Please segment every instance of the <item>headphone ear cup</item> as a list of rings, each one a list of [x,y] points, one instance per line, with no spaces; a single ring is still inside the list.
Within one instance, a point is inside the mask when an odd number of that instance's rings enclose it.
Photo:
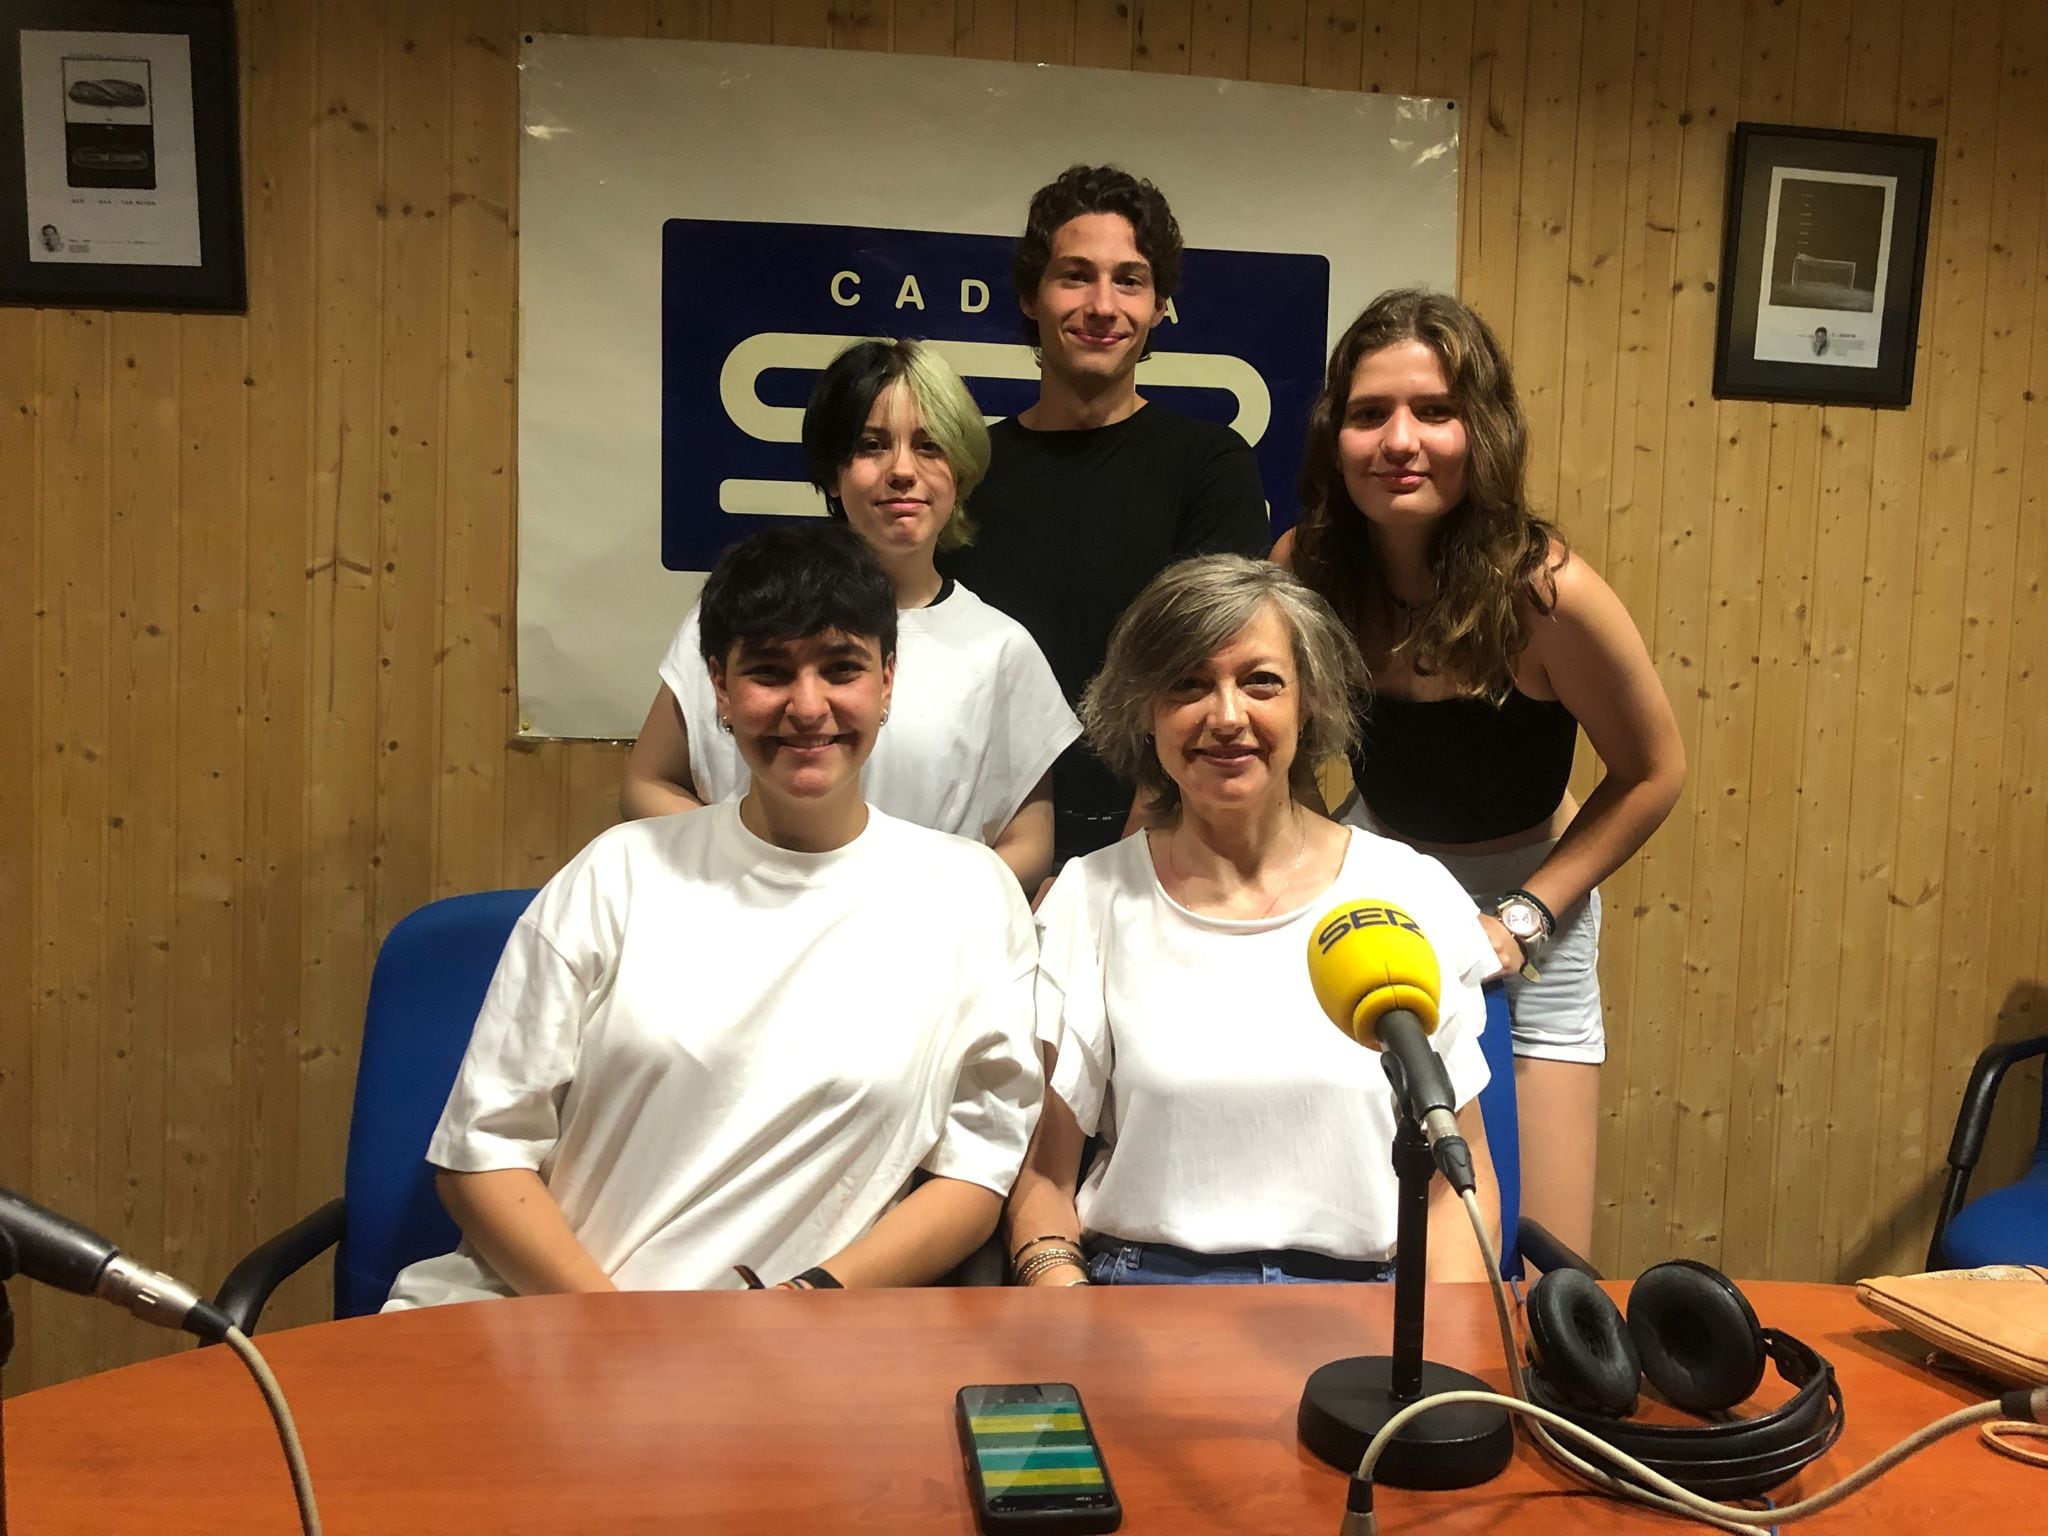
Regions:
[[[1680,1259],[1655,1266],[1637,1279],[1628,1299],[1628,1326],[1645,1378],[1671,1405],[1698,1415],[1730,1409],[1753,1394],[1762,1380],[1767,1354],[1759,1322],[1747,1299],[1725,1275],[1706,1265]]]
[[[1572,1405],[1605,1416],[1622,1417],[1634,1411],[1641,1377],[1637,1351],[1618,1308],[1591,1277],[1578,1270],[1562,1269],[1545,1273],[1527,1295],[1525,1310],[1533,1361],[1552,1392]]]

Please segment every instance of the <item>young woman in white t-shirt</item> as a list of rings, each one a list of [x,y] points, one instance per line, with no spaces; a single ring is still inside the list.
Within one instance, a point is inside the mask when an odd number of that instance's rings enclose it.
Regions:
[[[892,815],[990,845],[1030,891],[1049,873],[1052,855],[1051,765],[1080,732],[1044,654],[1021,625],[936,571],[935,550],[960,548],[973,538],[965,503],[990,463],[989,437],[982,415],[956,372],[931,348],[913,341],[867,340],[847,348],[821,373],[803,417],[802,442],[807,466],[831,516],[850,525],[889,573],[900,613],[894,724],[878,743],[863,777],[868,801]],[[716,726],[715,702],[698,655],[697,610],[691,610],[660,667],[662,683],[627,763],[620,808],[629,819],[686,810],[727,798],[745,788],[746,764]]]
[[[389,1308],[540,1292],[739,1287],[745,1272],[803,1288],[922,1284],[945,1274],[989,1237],[1020,1162],[1043,1087],[1033,1036],[1034,931],[1016,879],[987,848],[898,820],[863,803],[860,772],[891,709],[895,612],[889,581],[847,530],[814,523],[760,534],[727,553],[705,587],[702,656],[720,714],[752,775],[745,796],[693,814],[630,822],[606,831],[545,886],[512,934],[428,1154],[442,1198],[465,1236],[457,1252],[410,1266],[397,1278]]]
[[[1492,953],[1471,901],[1436,861],[1385,838],[1333,823],[1316,809],[1315,763],[1347,748],[1364,664],[1328,605],[1278,566],[1223,554],[1183,561],[1157,576],[1121,618],[1081,708],[1092,745],[1115,770],[1135,780],[1152,822],[1146,832],[1069,863],[1041,904],[1037,1031],[1051,1061],[1044,1113],[1006,1214],[1014,1277],[1030,1285],[1386,1279],[1395,1235],[1394,1100],[1378,1060],[1329,1024],[1310,987],[1305,954],[1312,926],[1336,901],[1387,900],[1412,914],[1436,950],[1443,983],[1436,1047],[1444,1057],[1480,1177],[1480,1202],[1497,1223],[1498,1196],[1475,1096],[1488,1079],[1479,1040]],[[1483,1263],[1457,1198],[1440,1180],[1431,1188],[1430,1277],[1483,1278]],[[1102,1143],[1076,1195],[1081,1155],[1090,1134]]]

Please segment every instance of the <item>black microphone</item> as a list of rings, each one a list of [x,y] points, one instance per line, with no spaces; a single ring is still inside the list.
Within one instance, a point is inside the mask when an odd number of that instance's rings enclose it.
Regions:
[[[1457,1128],[1455,1096],[1443,1060],[1430,1043],[1421,1020],[1403,1008],[1382,1013],[1374,1028],[1382,1053],[1382,1067],[1398,1099],[1424,1131],[1439,1169],[1457,1193],[1476,1192],[1476,1175],[1468,1143]]]
[[[228,1317],[178,1280],[127,1258],[111,1241],[5,1188],[0,1186],[0,1230],[10,1245],[17,1272],[39,1283],[76,1294],[99,1297],[157,1325],[187,1331],[207,1341],[221,1341],[233,1325]]]

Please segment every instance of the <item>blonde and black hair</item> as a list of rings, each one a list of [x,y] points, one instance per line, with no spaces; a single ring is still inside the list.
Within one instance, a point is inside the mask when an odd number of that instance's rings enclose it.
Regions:
[[[1271,606],[1291,632],[1301,726],[1289,778],[1296,798],[1320,805],[1314,772],[1322,760],[1348,754],[1356,739],[1356,702],[1369,685],[1360,650],[1331,606],[1283,567],[1241,556],[1220,554],[1189,558],[1166,568],[1145,587],[1113,627],[1103,666],[1087,686],[1079,710],[1091,746],[1113,771],[1137,783],[1153,816],[1170,817],[1179,811],[1180,791],[1160,763],[1151,733],[1155,708],[1185,675]]]
[[[1472,309],[1453,297],[1419,288],[1386,292],[1371,303],[1339,340],[1330,358],[1323,389],[1312,411],[1299,487],[1302,507],[1292,564],[1309,586],[1326,597],[1376,667],[1404,654],[1418,675],[1448,675],[1461,693],[1500,701],[1513,685],[1513,661],[1527,643],[1521,601],[1546,614],[1555,604],[1555,549],[1565,548],[1560,530],[1535,515],[1526,498],[1527,429],[1505,353],[1490,328]],[[1355,372],[1368,354],[1403,341],[1419,341],[1436,354],[1468,441],[1465,497],[1434,529],[1427,554],[1437,584],[1433,600],[1402,628],[1366,523],[1346,489],[1337,448]]]
[[[906,387],[928,434],[952,469],[957,497],[953,513],[936,540],[940,549],[956,549],[972,542],[973,530],[967,515],[968,498],[987,472],[991,451],[985,419],[957,372],[927,344],[912,340],[874,339],[856,342],[838,355],[820,374],[802,419],[801,442],[812,483],[824,494],[831,516],[844,519],[844,510],[835,492],[840,475],[854,458],[876,400],[897,383]]]

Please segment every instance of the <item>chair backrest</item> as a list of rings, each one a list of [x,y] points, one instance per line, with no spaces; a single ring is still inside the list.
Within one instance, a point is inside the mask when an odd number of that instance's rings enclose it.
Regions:
[[[452,1250],[460,1234],[438,1201],[425,1153],[469,1041],[475,1020],[512,929],[536,893],[528,889],[485,892],[438,900],[406,916],[395,926],[379,951],[370,990],[349,1134],[344,1190],[346,1209],[344,1233],[335,1258],[335,1317],[365,1316],[382,1306],[398,1270],[419,1259]]]
[[[1481,1044],[1490,1070],[1490,1081],[1480,1094],[1480,1107],[1499,1187],[1502,1249],[1500,1257],[1503,1276],[1518,1279],[1522,1272],[1517,1237],[1520,1197],[1519,1132],[1509,1005],[1504,981],[1487,982],[1484,991],[1487,1012]]]

